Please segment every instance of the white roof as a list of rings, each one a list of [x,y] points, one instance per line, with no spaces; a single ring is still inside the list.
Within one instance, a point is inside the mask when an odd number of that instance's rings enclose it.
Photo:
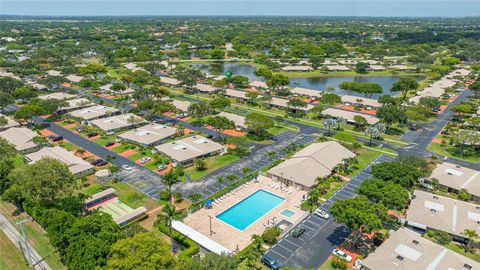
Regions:
[[[73,111],[69,113],[71,116],[79,118],[85,120],[89,120],[106,116],[107,114],[111,114],[119,112],[120,110],[116,108],[104,106],[102,105],[97,105],[78,110]]]
[[[0,129],[7,129],[12,127],[16,127],[20,125],[19,123],[15,121],[12,117],[3,115],[4,114],[0,114],[0,118],[4,116],[7,121],[6,125],[2,126],[0,126]]]
[[[386,67],[382,65],[371,65],[369,69],[375,71],[381,71],[386,70]]]
[[[283,71],[310,71],[314,69],[310,66],[287,66],[282,68]]]
[[[65,101],[67,102],[67,106],[60,108],[60,110],[69,110],[81,108],[93,105],[94,103],[89,100],[86,98],[76,98],[74,99]]]
[[[268,88],[268,84],[267,86],[266,82],[258,81],[253,81],[248,84],[252,87],[261,88]]]
[[[90,170],[94,167],[91,164],[81,158],[76,156],[72,153],[59,146],[53,147],[45,147],[38,151],[24,156],[29,160],[29,163],[34,163],[43,158],[44,157],[48,157],[56,159],[66,164],[72,174],[81,174]]]
[[[193,87],[199,90],[201,92],[213,92],[217,91],[217,88],[213,86],[206,84],[200,83],[198,83]]]
[[[142,123],[146,123],[146,120],[143,119],[131,113],[127,113],[125,114],[117,115],[105,118],[94,120],[91,123],[99,128],[104,131],[110,131],[129,127],[141,124]]]
[[[136,128],[130,131],[128,131],[119,135],[119,138],[125,139],[146,145],[151,145],[163,140],[176,134],[176,128],[170,127],[165,125],[157,124],[149,124],[144,126]]]
[[[274,97],[271,98],[273,99],[269,102],[267,103],[279,107],[288,108],[288,104],[289,100],[287,99],[280,98]],[[298,108],[301,110],[307,111],[311,110],[314,106],[308,103],[306,103],[307,106],[303,108]]]
[[[430,177],[438,180],[441,185],[452,188],[456,190],[465,189],[470,193],[476,196],[480,197],[480,171],[475,170],[471,169],[448,162],[444,162],[438,165],[432,172]]]
[[[399,230],[391,234],[389,238],[379,247],[373,252],[368,255],[361,263],[365,267],[371,270],[398,269],[401,270],[422,269],[431,270],[460,270],[469,269],[465,266],[470,266],[472,270],[480,270],[480,264],[472,259],[463,256],[455,252],[445,248],[427,239],[412,231],[405,228],[400,228]]]
[[[321,93],[319,90],[311,89],[296,87],[292,89],[291,88],[290,92],[297,95],[313,97],[321,97]]]
[[[47,74],[51,76],[60,76],[63,74],[59,71],[54,70],[51,70],[47,71]]]
[[[341,99],[343,103],[360,104],[366,106],[377,107],[375,108],[381,107],[381,105],[377,100],[373,99],[366,98],[355,96],[347,95],[345,95],[341,97]]]
[[[424,226],[456,235],[460,235],[466,229],[475,230],[479,235],[480,233],[480,206],[466,202],[445,197],[418,190],[415,190],[409,207],[406,214],[406,220],[415,224],[420,224]]]
[[[0,136],[6,140],[13,145],[14,145],[17,151],[23,151],[34,148],[38,145],[33,142],[33,138],[40,135],[35,132],[27,128],[21,127],[12,127],[4,131],[0,132]]]
[[[202,136],[196,135],[190,137],[156,146],[155,148],[159,151],[176,161],[181,162],[192,160],[199,157],[205,156],[210,154],[221,150],[226,148],[220,144],[206,138]]]
[[[191,104],[191,102],[178,100],[173,100],[172,102],[173,106],[180,111],[185,112],[189,111],[188,110],[188,108]]]
[[[332,66],[327,66],[328,70],[333,71],[346,71],[350,70],[347,66],[341,65],[330,65]]]
[[[175,86],[180,84],[181,82],[178,80],[174,78],[166,77],[161,76],[160,78],[160,82],[171,85],[174,85]]]
[[[218,243],[199,232],[179,221],[173,219],[172,226],[175,230],[184,235],[201,246],[210,251],[220,255],[223,254],[230,254],[233,252]]]
[[[230,120],[234,122],[237,127],[246,128],[245,122],[245,118],[246,117],[235,114],[222,111],[217,115],[225,117]]]
[[[56,92],[50,94],[39,96],[38,98],[43,100],[52,99],[56,99],[60,100],[67,99],[71,99],[77,97],[77,95],[65,93],[66,92]]]
[[[68,80],[72,82],[78,83],[79,82],[83,79],[85,78],[83,76],[71,75],[67,75],[69,76],[64,77]]]
[[[354,123],[355,122],[354,117],[357,115],[364,117],[367,120],[368,124],[372,125],[378,123],[379,121],[380,120],[376,117],[372,115],[364,114],[356,112],[350,111],[334,108],[328,108],[323,111],[322,110],[322,115],[327,115],[336,118],[341,117],[352,123]]]
[[[238,90],[230,89],[226,89],[225,91],[225,95],[231,97],[245,99],[249,99],[246,94],[249,92],[247,92]],[[259,94],[257,98],[259,98],[262,96],[260,95]]]

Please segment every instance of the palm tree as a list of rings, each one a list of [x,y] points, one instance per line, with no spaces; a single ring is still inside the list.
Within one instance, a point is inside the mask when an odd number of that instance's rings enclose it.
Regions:
[[[351,144],[352,148],[352,149],[355,154],[358,154],[358,149],[359,151],[362,147],[362,145],[360,143],[356,142],[355,142]]]
[[[476,241],[477,240],[479,236],[476,232],[475,230],[465,229],[461,234],[465,236],[468,240],[466,247],[465,245],[465,249],[467,252],[471,252],[471,247],[472,243]]]
[[[244,176],[249,175],[247,174],[251,172],[251,169],[248,167],[243,167],[242,170],[242,172]]]
[[[87,151],[81,148],[80,148],[76,150],[75,149],[75,154],[83,157],[83,156],[86,152]]]
[[[167,223],[165,224],[169,227],[169,231],[170,245],[171,253],[173,253],[173,246],[172,225],[172,221],[175,220],[179,220],[181,215],[177,214],[175,207],[172,205],[167,205],[169,204],[165,205],[163,209],[157,216],[157,220],[156,222],[158,226],[158,222]]]
[[[172,188],[173,184],[177,183],[181,180],[179,180],[177,174],[173,171],[171,171],[161,177],[161,182],[166,185],[167,185],[168,189],[169,198],[171,198],[172,194]],[[170,201],[170,206],[173,206],[171,200]]]
[[[335,119],[331,118],[324,120],[324,125],[327,129],[327,136],[330,135],[331,128],[335,127],[337,123]]]
[[[273,159],[276,155],[276,152],[272,151],[271,151],[267,153],[268,156],[271,161],[273,161]]]
[[[376,126],[371,126],[367,128],[366,131],[365,131],[367,135],[369,135],[370,138],[369,143],[370,147],[372,145],[373,139],[374,137],[378,137],[380,134],[380,133]]]
[[[221,184],[225,181],[224,176],[219,176],[218,178],[217,176],[217,181],[219,185],[219,190],[223,189],[221,188]]]

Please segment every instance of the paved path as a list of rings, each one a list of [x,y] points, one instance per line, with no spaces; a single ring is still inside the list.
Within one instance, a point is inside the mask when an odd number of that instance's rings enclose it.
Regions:
[[[266,254],[278,261],[281,267],[306,268],[310,268],[317,269],[327,260],[333,250],[345,240],[350,234],[350,230],[342,224],[334,223],[332,216],[327,220],[321,218],[311,213],[301,221],[296,227],[301,227],[305,228],[305,232],[301,237],[297,238],[293,237],[290,233],[286,235],[276,244],[269,249]],[[352,198],[357,195],[356,190],[363,182],[371,177],[370,173],[372,165],[378,163],[393,161],[393,157],[382,155],[357,174],[331,197],[324,203],[319,208],[327,212],[334,202],[339,200]]]
[[[23,241],[23,238],[19,232],[16,229],[7,219],[3,214],[0,214],[0,228],[17,248],[20,249],[24,255],[26,251],[24,246],[19,243]],[[52,269],[45,260],[44,262],[42,258],[39,254],[33,247],[30,243],[26,243],[28,244],[33,264],[35,269],[40,270],[50,270]]]

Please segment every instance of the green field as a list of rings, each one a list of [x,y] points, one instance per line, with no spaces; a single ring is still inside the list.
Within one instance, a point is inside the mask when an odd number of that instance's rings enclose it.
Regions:
[[[4,233],[4,232],[0,230],[0,269],[5,270],[22,270],[33,269],[28,267],[26,263],[25,259],[22,253],[10,240]]]
[[[473,149],[470,151],[465,150],[464,155],[462,158],[461,156],[458,149],[457,150],[455,146],[449,145],[441,146],[440,144],[434,143],[430,143],[426,149],[430,151],[437,154],[457,159],[462,160],[473,163],[480,162],[480,152],[476,151]]]
[[[185,169],[185,173],[189,175],[191,180],[193,181],[197,180],[206,175],[239,159],[239,158],[240,157],[229,154],[224,154],[226,155],[211,157],[206,159],[208,169],[204,171],[200,171],[196,170],[195,165],[193,165]],[[186,177],[184,176],[180,178],[183,180],[181,181],[186,181]]]

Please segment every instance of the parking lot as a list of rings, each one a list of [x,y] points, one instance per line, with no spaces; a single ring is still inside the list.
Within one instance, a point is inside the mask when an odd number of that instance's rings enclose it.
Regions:
[[[350,232],[348,228],[341,224],[335,223],[331,217],[327,220],[321,218],[314,214],[310,214],[298,224],[294,228],[302,227],[306,230],[300,237],[296,238],[289,233],[267,251],[266,254],[276,260],[281,267],[316,268],[320,267],[328,258],[333,250],[339,245],[349,236]],[[372,165],[379,163],[393,161],[393,157],[382,155],[357,174],[322,205],[319,208],[327,212],[335,201],[345,199],[356,197],[356,190],[363,182],[371,177],[370,173]]]

